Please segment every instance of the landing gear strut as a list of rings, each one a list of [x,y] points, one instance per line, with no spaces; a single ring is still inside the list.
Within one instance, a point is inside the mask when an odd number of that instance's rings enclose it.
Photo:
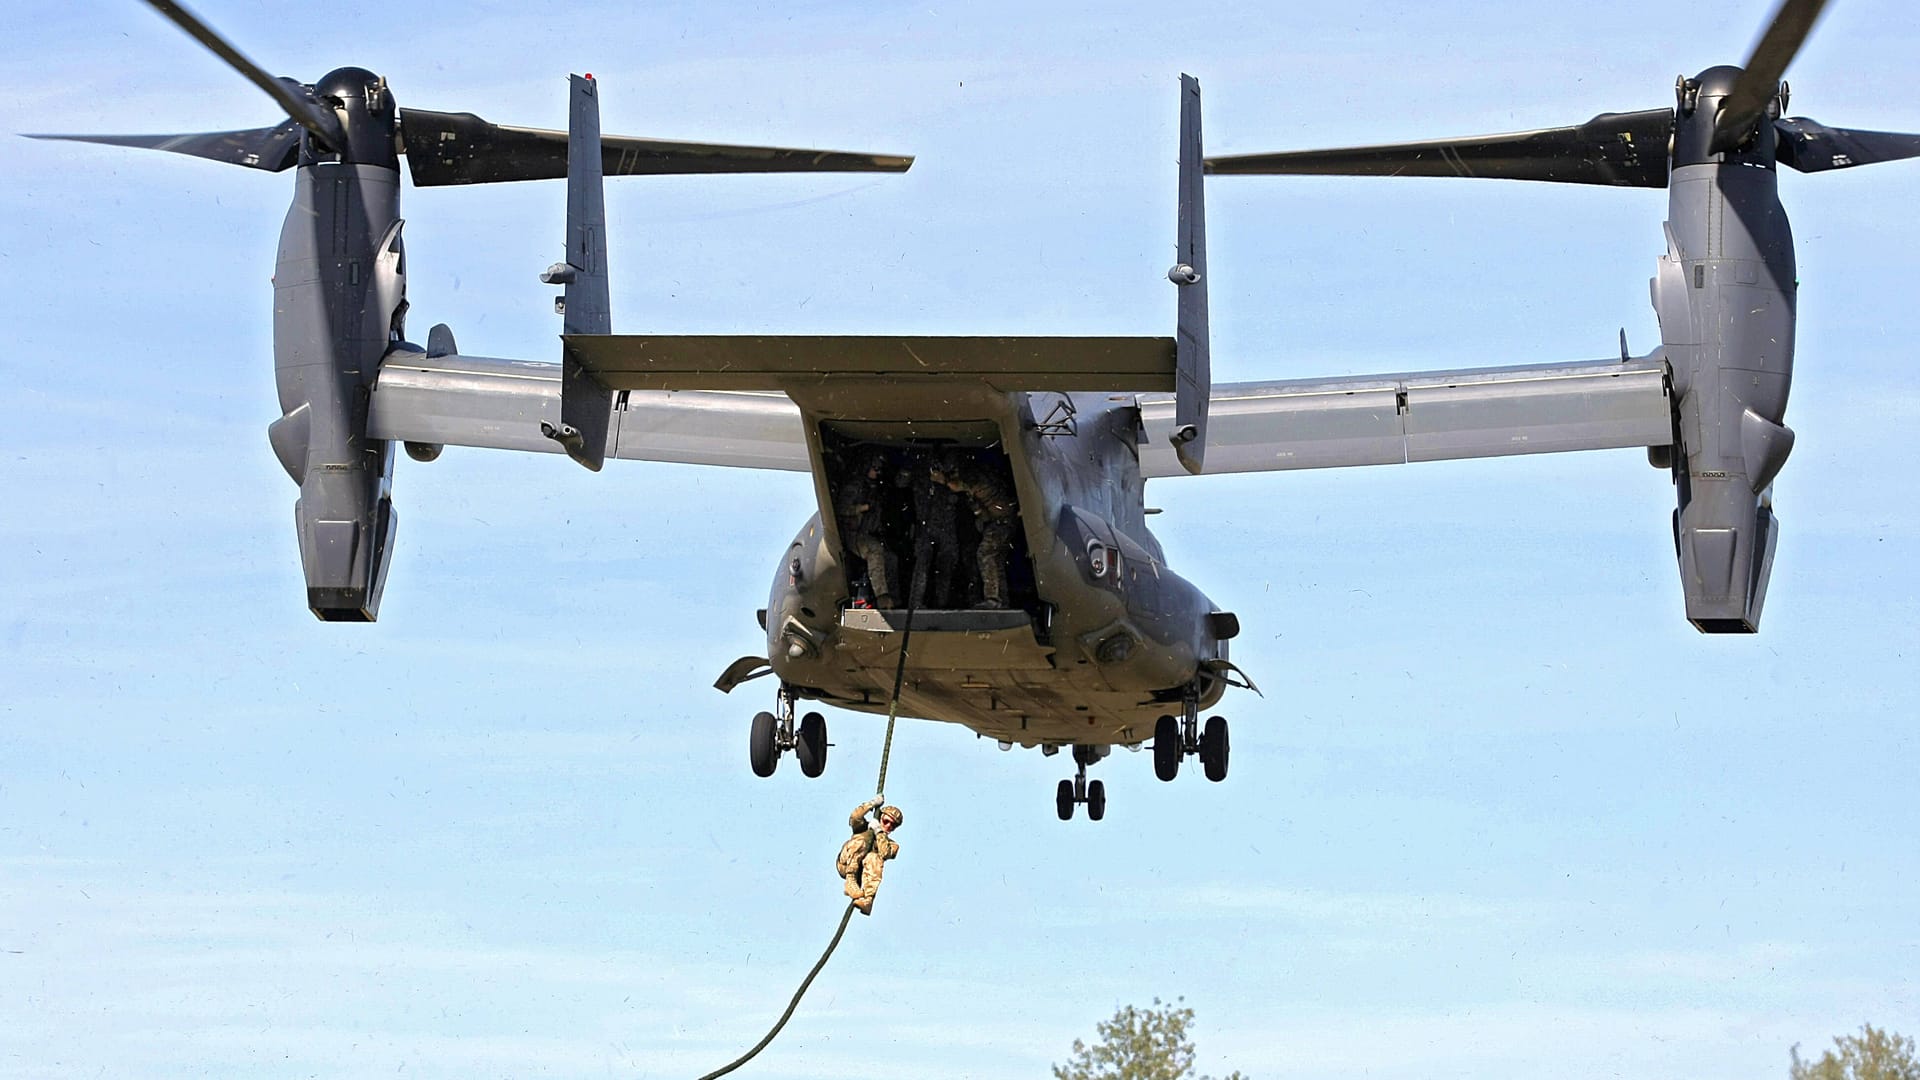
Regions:
[[[819,712],[810,712],[795,720],[797,694],[789,687],[783,684],[777,694],[777,712],[761,712],[754,717],[750,729],[750,765],[757,776],[768,777],[773,774],[782,755],[790,749],[795,752],[804,775],[810,778],[821,776],[826,764],[828,744],[825,719]]]
[[[1199,756],[1206,779],[1215,782],[1224,780],[1228,772],[1230,744],[1228,722],[1220,716],[1208,717],[1202,729],[1198,716],[1197,698],[1190,693],[1183,701],[1182,716],[1162,715],[1156,723],[1153,753],[1155,774],[1162,781],[1172,781],[1177,776],[1182,759],[1188,755]]]
[[[1060,780],[1056,790],[1056,810],[1059,818],[1064,821],[1072,818],[1075,805],[1086,804],[1089,819],[1095,821],[1103,820],[1106,804],[1106,796],[1103,782],[1097,779],[1089,781],[1086,775],[1087,766],[1107,755],[1109,748],[1104,746],[1075,745],[1072,750],[1077,770],[1075,778]]]

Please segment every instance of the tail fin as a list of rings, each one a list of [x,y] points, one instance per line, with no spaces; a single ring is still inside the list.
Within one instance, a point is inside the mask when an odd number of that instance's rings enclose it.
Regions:
[[[552,267],[540,277],[546,282],[566,286],[560,305],[565,335],[605,335],[611,333],[600,123],[596,84],[591,77],[570,76],[570,121],[568,141],[568,191],[565,262]],[[561,444],[573,459],[592,471],[600,471],[606,456],[613,393],[568,352],[563,352],[561,425],[542,424],[543,433]]]
[[[1204,159],[1201,134],[1200,88],[1196,78],[1182,74],[1177,247],[1176,263],[1168,277],[1179,287],[1176,343],[1176,414],[1173,441],[1179,461],[1191,474],[1202,472],[1206,443],[1207,417],[1211,391],[1203,185]]]

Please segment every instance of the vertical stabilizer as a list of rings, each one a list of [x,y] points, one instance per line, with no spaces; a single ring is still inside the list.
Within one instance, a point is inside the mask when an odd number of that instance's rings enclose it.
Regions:
[[[589,76],[570,76],[566,260],[542,274],[542,281],[566,286],[560,305],[564,334],[606,335],[611,332],[600,122],[596,82]],[[574,358],[563,352],[561,424],[557,427],[543,423],[543,432],[563,445],[570,457],[591,470],[598,471],[606,459],[612,393]]]
[[[1202,472],[1211,386],[1208,316],[1200,86],[1194,77],[1181,75],[1181,102],[1177,258],[1169,277],[1178,287],[1176,413],[1173,441],[1179,461],[1191,474]]]

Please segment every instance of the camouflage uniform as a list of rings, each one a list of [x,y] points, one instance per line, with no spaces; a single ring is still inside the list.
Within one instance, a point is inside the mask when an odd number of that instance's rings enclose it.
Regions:
[[[842,541],[847,551],[866,562],[868,582],[877,607],[892,607],[894,600],[891,594],[891,555],[882,539],[881,484],[879,475],[884,469],[884,459],[875,456],[841,483],[835,506]]]
[[[930,464],[929,475],[915,478],[914,496],[915,520],[913,568],[909,590],[911,607],[945,608],[953,603],[952,593],[959,560],[959,547],[954,493],[944,483],[933,480],[933,475],[945,476],[946,462],[936,461]]]
[[[1016,512],[1015,499],[1003,480],[994,473],[966,466],[955,473],[947,474],[948,487],[964,496],[973,513],[980,536],[977,556],[981,601],[976,607],[997,609],[1008,607],[1007,571]]]
[[[869,914],[884,872],[884,862],[897,856],[900,846],[884,831],[869,825],[865,816],[880,805],[883,800],[877,799],[856,807],[848,820],[854,835],[843,844],[836,861],[836,868],[844,880],[844,892],[863,914]]]

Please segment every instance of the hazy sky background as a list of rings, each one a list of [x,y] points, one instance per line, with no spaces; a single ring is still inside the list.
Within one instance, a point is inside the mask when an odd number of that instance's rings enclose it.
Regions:
[[[800,476],[623,463],[593,476],[562,459],[459,449],[398,467],[399,546],[377,626],[320,625],[303,608],[289,484],[273,457],[269,274],[291,179],[156,153],[0,138],[0,325],[10,337],[0,395],[0,1077],[670,1077],[702,1074],[749,1046],[775,1017],[844,906],[829,864],[877,763],[882,723],[836,711],[827,777],[750,775],[745,736],[765,683],[722,697],[709,684],[729,660],[764,647],[752,615],[812,495]],[[1775,489],[1783,533],[1762,634],[1705,638],[1685,624],[1669,532],[1672,486],[1636,451],[1153,483],[1154,522],[1174,565],[1243,621],[1234,656],[1267,692],[1228,698],[1236,751],[1229,781],[1156,783],[1145,754],[1106,760],[1107,820],[1056,821],[1051,789],[1071,766],[935,724],[902,725],[888,789],[909,816],[873,920],[859,922],[783,1037],[741,1076],[1040,1076],[1118,1005],[1181,996],[1197,1010],[1202,1069],[1271,1077],[1748,1077],[1784,1074],[1791,1044],[1813,1049],[1866,1021],[1920,1034],[1916,488],[1918,161],[1781,181],[1801,252],[1797,451]],[[401,104],[561,128],[569,70],[599,77],[608,132],[920,154],[906,177],[635,178],[609,184],[616,328],[665,332],[1170,333],[1178,72],[1203,80],[1208,150],[1229,153],[1522,129],[1668,104],[1674,75],[1744,58],[1771,4],[1241,4],[247,4],[202,0],[197,9],[268,69],[311,80],[345,63],[384,72]],[[1658,341],[1646,288],[1660,250],[1664,192],[1484,182],[1224,178],[1208,185],[1216,378],[1220,381],[1607,357],[1623,325],[1637,354]],[[275,123],[272,103],[139,3],[15,1],[0,62],[0,131],[189,132]],[[448,321],[466,353],[557,360],[558,321],[535,274],[560,255],[564,186],[552,183],[406,193],[412,338]],[[1793,112],[1850,127],[1920,131],[1920,16],[1897,0],[1840,0],[1792,70]]]

